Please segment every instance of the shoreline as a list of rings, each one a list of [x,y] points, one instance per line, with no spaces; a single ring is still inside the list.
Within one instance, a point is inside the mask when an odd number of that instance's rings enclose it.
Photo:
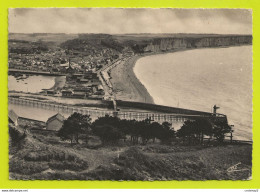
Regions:
[[[155,104],[153,97],[150,94],[146,88],[136,76],[134,72],[134,68],[138,60],[139,59],[148,56],[173,53],[183,51],[195,50],[200,49],[212,49],[227,48],[232,47],[249,46],[247,45],[237,45],[235,46],[230,46],[210,47],[188,48],[184,48],[172,50],[158,52],[154,52],[146,53],[138,55],[135,55],[128,59],[122,64],[120,64],[115,67],[111,69],[111,82],[113,86],[114,91],[117,100],[121,100],[139,102]]]
[[[117,100],[120,100],[131,101],[149,103],[154,104],[154,100],[145,87],[136,76],[133,70],[137,60],[142,57],[144,56],[142,55],[138,55],[132,57],[128,59],[123,63],[111,69],[111,82],[113,86],[113,90]]]
[[[153,97],[150,94],[146,88],[136,76],[134,72],[134,68],[138,59],[148,56],[171,53],[179,51],[191,50],[195,48],[187,49],[186,47],[185,49],[171,50],[165,52],[147,53],[132,56],[123,63],[118,65],[111,69],[110,80],[112,84],[113,88],[113,91],[116,96],[116,99],[119,100],[129,101],[140,102],[146,103],[155,104]]]
[[[154,52],[146,53],[138,55],[135,55],[128,59],[122,64],[115,67],[111,69],[111,82],[117,99],[122,100],[147,103],[156,104],[153,98],[150,94],[146,88],[137,77],[135,73],[134,72],[134,68],[136,64],[139,59],[148,56],[150,56],[162,54],[167,54],[176,52],[183,51],[198,49],[203,49],[204,47],[200,48],[187,48],[172,50],[167,51],[163,52]],[[133,87],[135,89],[130,90],[129,91],[129,87]],[[122,84],[124,85],[126,86],[122,86]],[[223,48],[225,47],[220,47]]]

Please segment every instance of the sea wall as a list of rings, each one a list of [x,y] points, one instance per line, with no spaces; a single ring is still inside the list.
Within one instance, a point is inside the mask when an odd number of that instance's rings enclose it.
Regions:
[[[149,118],[158,122],[168,121],[169,123],[176,122],[183,122],[189,119],[195,119],[199,117],[203,117],[214,120],[223,121],[227,121],[227,117],[222,114],[218,114],[214,115],[210,113],[179,108],[170,107],[152,104],[144,103],[133,102],[123,101],[117,100],[117,106],[124,109],[129,108],[126,110],[118,111],[117,115],[121,118],[130,120],[134,119],[139,120],[143,120]],[[42,101],[29,100],[20,98],[9,97],[9,103],[14,104],[25,105],[30,106],[36,108],[59,112],[63,113],[67,113],[71,114],[75,112],[90,115],[93,121],[99,117],[107,115],[113,116],[115,112],[111,109],[106,109],[96,108],[96,109],[85,107],[78,107],[69,105],[65,105],[56,103],[50,103]],[[108,105],[112,104],[112,101],[103,101]],[[142,109],[142,111],[136,111],[136,109]],[[40,121],[33,121],[38,123],[42,121]],[[27,118],[22,118],[25,120]]]
[[[231,46],[245,45],[252,44],[252,36],[248,35],[243,35],[245,36],[229,36],[211,37],[207,37],[187,38],[167,38],[155,39],[146,46],[144,48],[144,52],[158,52],[177,49],[192,48],[214,47]]]
[[[117,105],[119,108],[122,107],[128,107],[134,109],[139,109],[152,111],[164,113],[173,113],[177,114],[194,115],[207,116],[211,116],[212,114],[213,113],[199,111],[187,109],[172,107],[160,105],[153,104],[147,103],[135,102],[127,101],[117,100]],[[218,114],[221,116],[225,116],[226,115]]]
[[[180,108],[166,106],[153,104],[147,103],[136,102],[126,101],[117,100],[117,105],[120,109],[120,107],[132,109],[132,110],[137,109],[145,110],[149,111],[153,111],[157,113],[170,114],[174,114],[177,116],[181,116],[185,117],[185,120],[190,119],[195,119],[199,117],[204,117],[210,120],[215,121],[227,122],[228,120],[226,115],[222,114],[215,114],[207,112],[193,110]]]

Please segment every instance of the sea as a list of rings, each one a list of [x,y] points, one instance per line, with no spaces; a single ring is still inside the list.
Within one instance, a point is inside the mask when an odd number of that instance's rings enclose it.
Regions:
[[[234,133],[235,139],[248,140],[252,140],[252,46],[236,46],[238,47],[216,48],[208,48],[188,50],[162,54],[147,56],[139,59],[134,66],[134,72],[139,80],[144,85],[156,104],[210,112],[212,112],[214,104],[220,107],[217,112],[227,115],[229,125],[234,125]]]

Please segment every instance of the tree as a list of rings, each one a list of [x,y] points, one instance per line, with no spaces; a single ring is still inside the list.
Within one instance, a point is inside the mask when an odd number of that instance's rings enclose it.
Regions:
[[[213,132],[213,128],[212,124],[208,119],[204,118],[197,118],[194,123],[195,123],[195,134],[197,134],[197,139],[199,143],[203,144],[204,139],[204,135],[211,136],[212,136]]]
[[[120,119],[116,117],[112,117],[107,115],[105,117],[101,117],[96,120],[92,125],[92,130],[95,135],[99,136],[103,143],[114,143],[118,142],[119,139],[123,138],[124,133],[120,126]]]
[[[93,133],[98,136],[99,136],[103,144],[106,143],[113,143],[113,144],[118,142],[123,136],[122,130],[121,132],[119,129],[120,128],[110,125],[106,124],[104,125],[98,125],[93,127]]]
[[[86,134],[86,139],[90,130],[91,120],[90,116],[89,115],[85,115],[78,113],[73,113],[72,115],[68,117],[69,118],[65,120],[62,127],[58,132],[58,136],[63,140],[70,140],[72,145],[74,139],[77,142],[75,143],[79,143],[79,134]]]
[[[210,121],[208,119],[202,118],[197,118],[194,120],[189,120],[185,121],[182,127],[178,130],[177,135],[178,137],[183,138],[183,140],[184,142],[187,138],[189,144],[196,142],[194,143],[200,143],[202,144],[204,139],[204,135],[206,135],[211,136],[213,133],[212,125]]]
[[[123,135],[124,138],[124,142],[126,139],[126,135],[130,135],[131,123],[131,121],[124,119],[120,120],[119,121],[119,126],[124,136]]]
[[[151,134],[151,138],[153,139],[153,142],[155,142],[155,138],[161,139],[160,138],[161,131],[162,129],[162,125],[157,122],[153,122],[152,124],[151,122],[150,129],[151,130],[149,130]]]
[[[229,125],[228,125],[227,121],[216,121],[214,124],[213,130],[213,134],[217,141],[221,143],[224,141],[225,137],[226,134],[231,132],[232,130],[231,126]]]
[[[171,139],[175,138],[175,133],[176,135],[174,128],[170,127],[173,125],[171,123],[167,122],[163,122],[161,128],[161,134],[159,136],[161,137],[159,138],[163,143],[167,143],[170,142]]]
[[[59,130],[57,135],[62,139],[60,140],[70,140],[71,144],[73,143],[74,135],[74,130],[73,132],[74,127],[73,123],[71,121],[65,120],[63,124],[63,125],[60,130]]]
[[[138,140],[140,133],[139,135],[140,131],[138,127],[138,124],[139,122],[135,120],[130,120],[129,123],[129,131],[128,131],[131,137],[131,140],[133,144],[138,144]]]
[[[185,121],[181,128],[177,131],[177,135],[178,137],[183,139],[183,141],[184,143],[187,138],[188,140],[189,145],[191,142],[191,138],[193,134],[194,125],[193,121],[189,120],[188,120],[186,121]]]
[[[150,138],[151,139],[152,137],[150,129],[151,124],[149,119],[144,119],[146,120],[140,121],[138,122],[136,126],[138,127],[139,134],[142,140],[142,144],[145,145],[146,145]]]

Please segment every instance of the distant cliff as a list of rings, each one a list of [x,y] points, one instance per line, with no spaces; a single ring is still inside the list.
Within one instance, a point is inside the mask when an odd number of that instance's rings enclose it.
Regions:
[[[67,41],[61,44],[61,46],[68,45],[76,49],[80,49],[79,47],[85,48],[88,45],[97,49],[110,48],[115,50],[121,52],[127,48],[132,49],[134,53],[156,52],[160,52],[169,50],[191,48],[211,47],[232,46],[243,45],[248,44],[252,44],[252,35],[228,35],[206,34],[163,34],[146,35],[144,34],[115,35],[101,34],[79,34],[79,37],[75,39]]]
[[[153,40],[143,48],[144,53],[145,52],[157,52],[170,50],[186,48],[192,48],[211,47],[232,46],[251,44],[252,44],[252,36],[248,36],[244,35],[246,36],[221,36],[209,37],[189,38],[167,38],[155,39]]]
[[[33,34],[13,34],[12,32],[9,36],[9,49],[17,49],[21,47],[29,47],[28,51],[32,51],[30,46],[40,42],[48,47],[54,47],[53,43],[58,46],[60,46],[65,49],[69,47],[76,50],[86,52],[86,49],[95,50],[100,50],[108,48],[121,52],[127,48],[131,48],[135,53],[154,52],[158,52],[177,49],[209,47],[234,46],[241,45],[252,44],[252,35],[231,35],[209,34],[124,34],[120,35],[102,34]],[[21,41],[18,43],[13,41]]]

